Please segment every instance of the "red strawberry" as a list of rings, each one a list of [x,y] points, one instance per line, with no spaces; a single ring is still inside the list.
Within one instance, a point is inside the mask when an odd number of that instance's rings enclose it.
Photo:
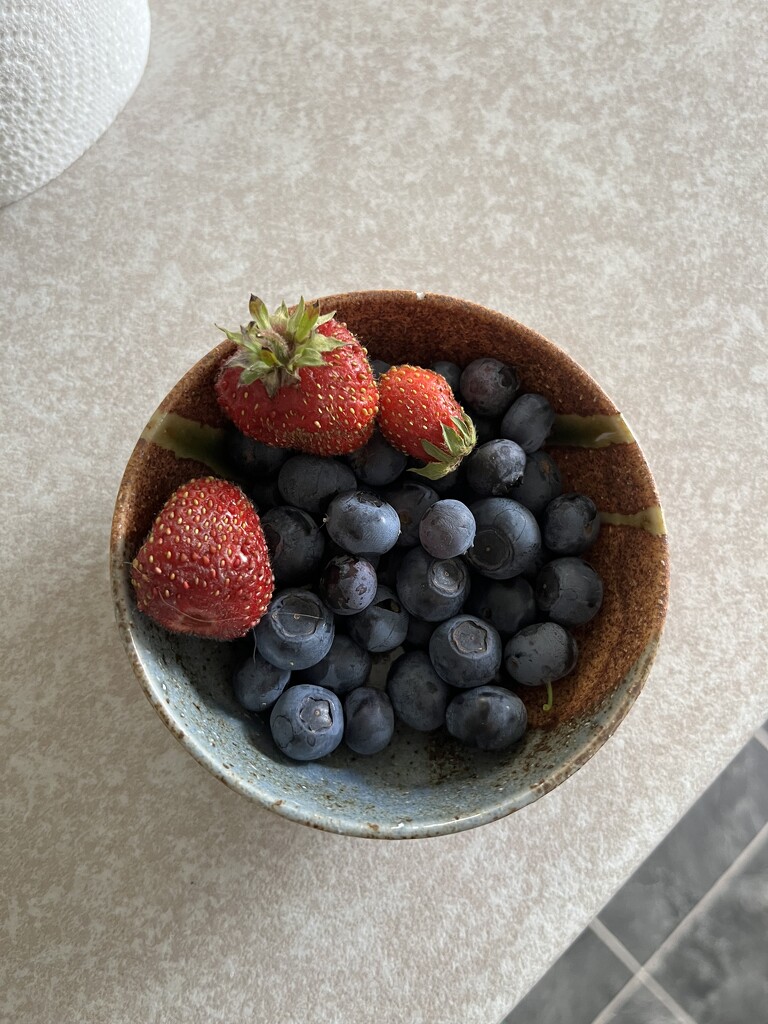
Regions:
[[[283,303],[271,317],[262,301],[251,295],[249,309],[253,320],[238,332],[223,332],[238,345],[238,351],[223,367],[215,384],[219,404],[241,432],[266,444],[321,455],[349,453],[363,446],[373,433],[379,393],[364,349],[346,327],[328,314],[320,316],[316,308],[305,306],[303,298],[292,314]]]
[[[475,425],[456,400],[446,379],[438,373],[418,366],[401,365],[390,368],[379,380],[380,404],[378,421],[382,433],[392,446],[414,457],[428,462],[425,467],[414,471],[431,479],[437,479],[454,470],[476,444]]]
[[[273,577],[266,543],[259,519],[252,504],[238,486],[220,479],[209,477],[193,480],[177,489],[168,500],[156,518],[148,536],[132,563],[131,576],[139,609],[159,624],[173,631],[219,640],[229,640],[242,636],[259,621],[266,610],[273,591]]]

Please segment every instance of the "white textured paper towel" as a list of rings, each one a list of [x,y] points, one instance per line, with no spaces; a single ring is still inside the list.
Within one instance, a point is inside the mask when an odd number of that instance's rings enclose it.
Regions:
[[[0,0],[0,207],[18,199],[58,175],[92,145],[108,127],[133,93],[143,73],[149,46],[150,22],[147,0]]]

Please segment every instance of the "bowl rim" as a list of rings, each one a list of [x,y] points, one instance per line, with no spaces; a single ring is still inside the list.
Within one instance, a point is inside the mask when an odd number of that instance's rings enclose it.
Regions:
[[[289,820],[324,831],[352,837],[385,839],[428,838],[457,833],[502,819],[532,803],[556,788],[583,767],[613,734],[631,709],[647,679],[664,632],[668,607],[670,572],[668,542],[661,577],[663,588],[663,609],[658,629],[638,658],[610,695],[613,706],[565,764],[558,765],[542,783],[463,816],[431,822],[403,822],[396,825],[362,823],[358,819],[331,812],[321,814],[304,810],[298,802],[289,797],[276,801],[253,788],[246,786],[234,772],[229,772],[198,740],[193,731],[182,729],[158,693],[146,668],[132,631],[131,612],[133,602],[123,538],[119,533],[122,494],[128,489],[128,469],[145,431],[157,420],[169,398],[188,373],[225,346],[226,342],[213,347],[185,370],[154,411],[132,449],[120,480],[111,523],[109,550],[110,585],[118,630],[135,675],[145,695],[168,729],[196,761],[227,787]],[[559,345],[512,317],[476,302],[448,294],[395,289],[371,289],[329,295],[312,300],[327,308],[337,303],[378,299],[459,303],[467,309],[518,327],[527,335],[553,348],[579,372],[587,376],[600,396],[614,406],[612,400],[590,374]],[[655,480],[635,432],[626,424],[643,462],[663,520],[663,512]]]

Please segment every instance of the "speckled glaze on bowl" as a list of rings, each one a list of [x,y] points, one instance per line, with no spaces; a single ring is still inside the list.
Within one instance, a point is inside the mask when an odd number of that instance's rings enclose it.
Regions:
[[[520,745],[499,756],[464,749],[444,734],[420,734],[399,725],[392,747],[369,759],[341,748],[319,763],[294,763],[278,753],[262,720],[238,708],[228,680],[239,647],[169,634],[136,612],[127,568],[163,501],[183,481],[212,471],[226,474],[221,448],[223,420],[212,387],[218,366],[233,347],[226,341],[190,369],[165,399],[140,437],[126,468],[117,499],[111,534],[111,577],[118,625],[139,682],[166,725],[194,757],[229,787],[292,820],[337,833],[363,837],[404,838],[436,836],[471,828],[503,817],[548,793],[585,763],[618,727],[643,686],[658,644],[667,607],[669,568],[664,522],[651,473],[624,419],[598,385],[558,347],[523,325],[499,313],[457,298],[404,291],[375,291],[335,295],[318,300],[322,311],[334,311],[367,346],[372,358],[428,365],[439,357],[462,364],[479,355],[491,355],[516,365],[523,389],[546,394],[559,416],[549,445],[562,473],[564,490],[582,490],[594,498],[603,516],[601,535],[587,556],[605,580],[604,606],[596,619],[576,631],[581,653],[576,672],[556,685],[554,710],[544,713],[544,689],[518,689],[528,708],[530,729]]]

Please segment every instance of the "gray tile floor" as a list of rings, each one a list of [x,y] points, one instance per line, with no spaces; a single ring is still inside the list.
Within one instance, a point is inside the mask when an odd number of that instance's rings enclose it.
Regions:
[[[501,1024],[768,1024],[768,725],[767,721],[599,914],[540,981],[506,1017]]]

